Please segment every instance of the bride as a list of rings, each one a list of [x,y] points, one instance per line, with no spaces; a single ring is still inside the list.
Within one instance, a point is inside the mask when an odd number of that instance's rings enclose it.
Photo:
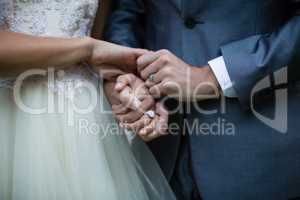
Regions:
[[[175,199],[158,166],[147,149],[138,138],[133,139],[130,144],[116,123],[110,112],[110,107],[104,95],[100,77],[93,71],[107,69],[115,69],[128,72],[135,70],[137,57],[144,53],[144,50],[122,47],[89,37],[94,23],[99,25],[104,18],[105,13],[100,10],[107,1],[87,0],[62,0],[58,1],[50,0],[0,0],[0,143],[0,200],[7,200],[145,200],[155,199],[166,200]],[[100,31],[95,29],[98,37]]]

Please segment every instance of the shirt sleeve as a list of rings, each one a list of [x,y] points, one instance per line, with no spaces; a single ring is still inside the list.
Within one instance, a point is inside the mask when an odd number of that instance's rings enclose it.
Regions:
[[[210,66],[219,83],[221,88],[224,95],[225,96],[229,98],[236,98],[237,96],[236,92],[234,89],[233,85],[234,85],[230,77],[223,57],[222,56],[209,61],[208,63]]]

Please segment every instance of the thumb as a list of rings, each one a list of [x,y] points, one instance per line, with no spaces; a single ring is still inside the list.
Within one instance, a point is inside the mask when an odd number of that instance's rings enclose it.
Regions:
[[[120,92],[126,88],[128,86],[127,83],[121,82],[116,82],[114,89],[118,92]]]
[[[122,75],[118,77],[116,82],[115,89],[118,92],[120,92],[126,88],[124,87],[131,86],[135,80],[137,78],[132,74],[124,74],[126,75]]]

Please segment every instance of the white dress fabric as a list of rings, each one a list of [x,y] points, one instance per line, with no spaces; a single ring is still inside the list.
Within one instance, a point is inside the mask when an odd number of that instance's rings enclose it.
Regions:
[[[157,164],[143,142],[136,138],[129,142],[123,132],[119,128],[111,113],[110,107],[104,95],[101,82],[91,71],[87,66],[77,66],[69,67],[59,71],[46,70],[41,65],[41,69],[30,70],[22,84],[18,85],[20,77],[1,77],[0,82],[0,200],[170,200],[175,199]],[[0,29],[40,36],[83,37],[89,35],[98,6],[98,0],[0,0]]]

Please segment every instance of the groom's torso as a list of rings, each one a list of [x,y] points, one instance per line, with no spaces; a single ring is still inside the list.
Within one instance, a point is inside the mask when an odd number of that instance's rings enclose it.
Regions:
[[[286,0],[224,0],[220,1],[202,0],[144,0],[146,17],[144,25],[146,30],[145,37],[145,46],[152,49],[156,50],[164,48],[169,49],[174,52],[190,64],[197,66],[207,65],[207,61],[220,55],[220,46],[236,40],[239,40],[255,34],[266,33],[273,31],[285,21],[288,16],[289,8]]]
[[[191,161],[195,180],[202,195],[206,199],[246,199],[282,199],[286,199],[299,196],[300,180],[300,135],[298,131],[300,127],[299,123],[300,101],[300,89],[291,85],[288,109],[288,134],[283,135],[262,123],[250,112],[244,111],[236,99],[226,99],[222,108],[220,102],[208,101],[199,103],[202,110],[208,110],[217,109],[217,113],[211,114],[204,114],[192,106],[190,112],[187,106],[185,118],[189,125]],[[145,47],[154,50],[169,49],[188,63],[195,66],[207,65],[208,61],[221,55],[220,47],[233,41],[243,39],[253,35],[272,32],[285,23],[291,13],[288,1],[282,0],[224,0],[220,1],[200,0],[145,0],[146,13],[145,26]],[[274,114],[274,98],[267,98],[265,103],[260,103],[257,109],[271,118]],[[162,163],[170,163],[169,159],[158,156]],[[173,148],[168,145],[161,144],[163,148]],[[200,126],[193,129],[193,122],[195,126]]]
[[[300,196],[300,147],[299,121],[300,105],[300,87],[290,86],[288,106],[288,133],[284,135],[266,125],[254,116],[252,112],[243,110],[237,99],[227,99],[222,103],[218,101],[208,101],[198,103],[202,111],[196,110],[194,105],[185,107],[184,117],[174,116],[172,121],[186,122],[192,125],[187,128],[189,135],[189,144],[193,174],[198,188],[204,199],[227,199],[231,200],[240,199],[246,200],[259,199],[281,200]],[[143,23],[145,34],[143,39],[144,47],[154,50],[169,49],[189,64],[196,66],[207,65],[208,61],[221,55],[220,47],[231,42],[243,39],[253,35],[273,32],[285,23],[291,13],[291,8],[287,0],[126,0],[132,2],[143,2],[145,19]],[[167,175],[171,175],[179,143],[179,137],[169,136],[156,141],[151,144],[162,167]],[[259,103],[256,110],[271,118],[274,114],[274,99],[272,94],[263,103]],[[204,111],[217,109],[216,113],[204,115]],[[299,70],[291,73],[299,77]],[[286,106],[279,103],[278,108]],[[196,129],[192,126],[195,121]]]

